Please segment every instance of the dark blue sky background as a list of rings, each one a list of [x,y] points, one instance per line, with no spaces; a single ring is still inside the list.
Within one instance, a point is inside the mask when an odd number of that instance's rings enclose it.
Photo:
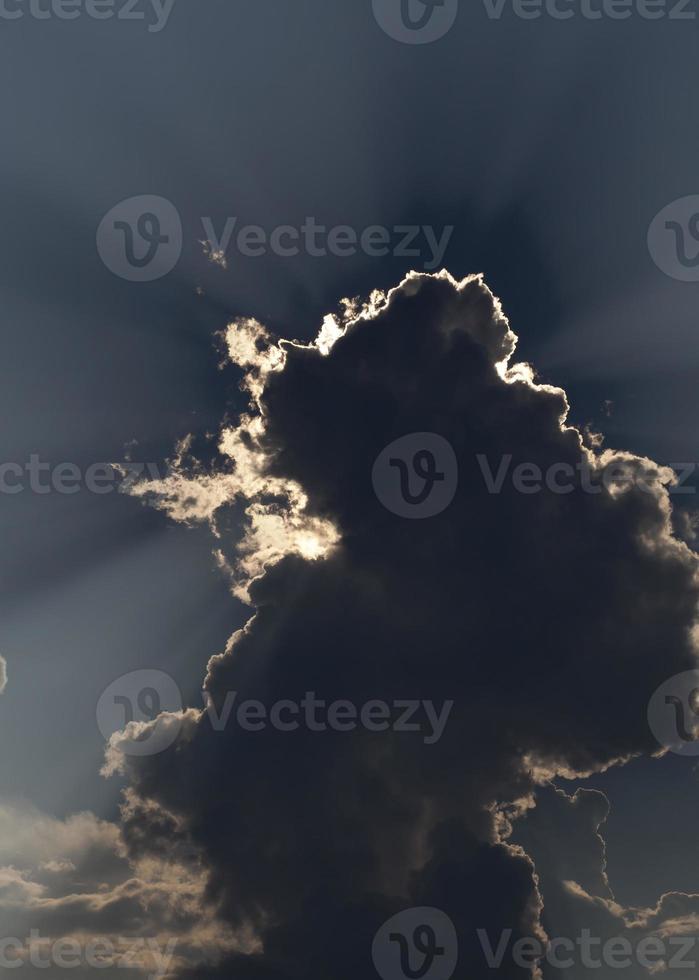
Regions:
[[[2,461],[94,462],[121,459],[133,439],[133,459],[160,462],[184,434],[216,431],[225,413],[242,406],[233,369],[221,370],[213,334],[235,315],[254,315],[285,336],[310,339],[340,298],[391,285],[418,261],[405,258],[230,256],[227,270],[208,263],[200,245],[204,215],[220,230],[229,216],[270,229],[312,216],[321,224],[455,226],[444,263],[456,277],[482,270],[520,338],[519,355],[569,392],[573,422],[599,425],[610,444],[670,462],[699,460],[694,421],[699,407],[699,284],[670,280],[653,264],[645,244],[648,225],[660,207],[699,190],[697,20],[519,20],[510,11],[491,21],[480,2],[461,3],[456,24],[442,40],[423,46],[402,45],[381,32],[367,0],[176,0],[170,20],[159,34],[139,22],[23,18],[0,22],[0,102],[5,123],[0,170],[4,203],[0,237],[0,281],[4,308],[0,390]],[[120,784],[97,776],[104,744],[94,719],[98,694],[118,675],[145,665],[169,671],[195,705],[205,662],[248,617],[215,567],[206,530],[182,528],[124,495],[24,493],[0,498],[0,651],[8,661],[9,687],[0,701],[0,770],[4,798],[25,798],[58,817],[85,807],[112,816]],[[611,880],[624,902],[651,902],[665,886],[699,890],[694,826],[699,796],[691,759],[639,764],[592,782],[608,791],[613,807],[608,833]],[[156,283],[131,283],[115,277],[101,262],[94,239],[100,220],[119,201],[143,193],[172,200],[182,218],[185,248],[176,269]],[[655,871],[638,867],[638,852],[658,854]]]

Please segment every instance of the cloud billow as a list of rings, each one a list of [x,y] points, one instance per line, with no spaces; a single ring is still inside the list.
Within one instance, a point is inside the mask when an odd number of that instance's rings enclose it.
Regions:
[[[483,279],[412,273],[395,289],[328,319],[316,344],[277,343],[252,320],[228,328],[229,351],[244,368],[251,411],[221,433],[222,472],[187,476],[184,468],[166,483],[139,489],[173,516],[199,517],[215,524],[223,506],[245,502],[244,534],[236,550],[219,556],[256,612],[209,667],[206,687],[219,712],[229,691],[268,705],[284,699],[300,702],[309,690],[326,701],[454,700],[440,741],[426,745],[419,733],[355,731],[214,730],[207,715],[189,712],[176,746],[156,756],[122,760],[136,796],[148,801],[124,831],[140,847],[157,833],[159,807],[173,815],[201,850],[208,875],[207,900],[229,927],[257,938],[253,949],[192,975],[289,980],[342,980],[371,974],[371,939],[386,918],[410,906],[436,906],[452,918],[459,936],[459,974],[476,978],[490,976],[475,930],[514,929],[513,938],[544,934],[533,857],[509,839],[513,818],[533,805],[536,787],[559,775],[588,774],[658,749],[644,714],[651,692],[669,675],[697,666],[693,631],[699,594],[696,555],[672,534],[670,501],[662,482],[589,493],[579,482],[569,494],[521,494],[508,482],[498,494],[487,493],[477,455],[549,467],[560,462],[598,477],[611,460],[568,424],[565,392],[537,382],[527,366],[507,367],[517,339]],[[406,520],[384,507],[372,488],[372,465],[386,445],[416,431],[434,433],[449,441],[459,465],[458,487],[449,506],[427,520]],[[509,961],[498,975],[525,978],[532,971]],[[640,460],[619,453],[619,464],[632,469]]]

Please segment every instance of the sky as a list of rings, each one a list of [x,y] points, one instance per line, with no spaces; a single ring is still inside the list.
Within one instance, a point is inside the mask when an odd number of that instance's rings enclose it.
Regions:
[[[373,933],[404,906],[450,906],[465,964],[479,977],[483,952],[467,944],[476,926],[575,935],[585,924],[608,936],[657,927],[649,912],[629,926],[620,909],[654,909],[657,922],[692,918],[699,888],[694,827],[699,791],[693,756],[663,755],[644,714],[660,681],[692,667],[680,634],[692,618],[691,521],[674,519],[687,542],[668,546],[661,489],[615,518],[591,501],[552,517],[538,496],[533,518],[515,496],[509,518],[474,490],[474,522],[458,510],[465,470],[482,490],[475,454],[513,452],[517,460],[578,460],[583,450],[559,445],[554,396],[533,384],[565,389],[572,425],[599,456],[603,447],[683,468],[694,492],[698,292],[688,220],[697,207],[696,13],[670,0],[652,20],[636,2],[625,19],[587,17],[581,0],[570,18],[520,16],[518,4],[448,3],[430,14],[436,37],[419,44],[400,22],[397,2],[177,0],[171,5],[115,2],[111,18],[80,2],[64,20],[59,4],[6,0],[0,12],[5,207],[0,244],[4,353],[0,366],[3,463],[16,466],[0,501],[0,819],[5,843],[0,854],[0,936],[137,935],[181,944],[171,974],[319,978],[365,968]],[[302,697],[308,677],[354,699],[407,697],[456,701],[441,740],[411,751],[340,745],[206,732],[189,716],[173,745],[141,759],[114,742],[103,696],[118,679],[150,671],[149,691],[171,677],[183,707],[200,710],[207,665],[242,629],[241,653],[208,669],[207,688],[220,713],[230,686],[269,699]],[[459,491],[442,513],[408,522],[376,502],[370,470],[381,449],[415,432],[440,432],[459,452]],[[555,781],[533,788],[486,724],[461,718],[479,671],[451,672],[458,629],[468,633],[474,615],[473,650],[490,644],[501,673],[480,680]],[[411,564],[410,535],[442,587],[433,597],[448,632],[433,686],[419,657],[402,663],[370,596],[372,583],[402,641],[431,588]],[[495,425],[487,401],[469,397],[509,349],[498,306],[518,340],[510,362],[531,362],[537,378],[503,386]],[[141,228],[168,238],[153,279],[125,260],[126,225],[134,231],[146,199],[161,224]],[[240,416],[261,398],[270,421],[243,477]],[[160,492],[106,477],[104,493],[85,485],[96,464],[142,465]],[[482,922],[454,899],[449,867],[494,895]],[[346,962],[306,934],[292,913],[295,902],[327,937],[345,922]],[[500,845],[482,812],[490,798],[522,808]],[[380,230],[369,247],[308,238],[309,222],[325,229]],[[527,725],[509,698],[516,677],[526,706],[555,718],[555,733]],[[341,302],[394,289],[395,306],[366,308],[359,328]],[[441,359],[429,343],[455,315],[467,340]],[[81,471],[76,493],[36,490],[62,463]],[[634,549],[645,519],[664,543],[647,567]],[[540,554],[543,594],[532,594],[526,560]],[[530,863],[538,867],[544,907],[559,909],[561,922],[538,910]],[[526,672],[511,659],[518,608]],[[492,779],[470,748],[480,741],[494,757]],[[696,497],[672,493],[674,511],[692,516]],[[357,780],[359,797],[346,798],[331,772]],[[499,574],[523,597],[496,603]],[[237,758],[250,810],[229,783]],[[442,823],[413,812],[422,797],[431,799]],[[392,801],[368,779],[373,766],[394,789]],[[557,608],[550,593],[558,576],[572,584]],[[235,826],[255,865],[221,832]],[[168,837],[173,869],[153,871]],[[460,751],[474,773],[459,781],[454,760]],[[361,799],[375,809],[373,832],[366,835]],[[277,834],[282,817],[297,826],[297,841]],[[360,900],[345,865],[365,872]],[[664,893],[683,897],[670,915],[658,903]],[[406,341],[380,340],[385,319]],[[482,616],[467,596],[480,577]],[[316,891],[295,893],[295,875],[305,875]],[[292,777],[319,800],[308,810]],[[336,890],[321,875],[323,859],[337,874]],[[411,771],[424,752],[430,780]],[[581,526],[590,534],[591,553],[579,552]],[[298,487],[308,495],[312,522],[299,506]],[[207,967],[191,952],[205,936]],[[238,238],[247,225],[263,229],[263,237]],[[343,831],[358,850],[337,851]],[[325,322],[326,351],[313,345]],[[680,232],[691,258],[679,263]],[[336,678],[323,665],[334,649]],[[269,796],[257,771],[278,788]],[[401,575],[396,594],[380,591]],[[412,17],[430,12],[411,0]],[[418,879],[405,883],[406,859]]]

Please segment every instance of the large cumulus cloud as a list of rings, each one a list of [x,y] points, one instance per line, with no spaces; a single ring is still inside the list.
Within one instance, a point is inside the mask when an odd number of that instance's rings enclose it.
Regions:
[[[224,959],[210,975],[292,980],[340,980],[371,975],[371,938],[384,920],[409,905],[443,908],[458,928],[460,976],[490,976],[475,931],[513,929],[513,937],[540,933],[542,900],[532,857],[509,837],[512,819],[532,805],[534,788],[554,776],[590,773],[658,749],[644,719],[649,695],[668,675],[696,666],[694,629],[698,594],[696,556],[672,534],[667,471],[625,453],[605,452],[568,424],[564,391],[538,382],[526,366],[508,366],[516,340],[494,296],[478,276],[458,282],[444,274],[411,274],[395,289],[327,319],[316,344],[277,343],[256,323],[242,320],[228,328],[228,350],[244,369],[251,411],[220,434],[220,472],[189,468],[182,456],[168,480],[136,489],[177,518],[212,520],[220,561],[255,608],[251,621],[210,664],[205,687],[219,713],[229,692],[270,705],[282,699],[300,702],[309,690],[325,702],[412,699],[455,702],[441,740],[427,745],[419,732],[245,731],[233,723],[217,732],[206,713],[188,712],[176,745],[157,756],[122,760],[142,808],[130,821],[129,834],[139,845],[161,838],[159,808],[174,816],[203,853],[208,879],[206,901],[232,929],[256,936],[254,950]],[[416,431],[437,433],[452,445],[459,467],[458,489],[449,508],[427,520],[405,520],[383,507],[372,487],[372,463],[391,441]],[[565,462],[577,473],[572,493],[521,493],[506,479],[499,493],[489,493],[483,474],[483,456],[494,470],[506,456],[542,468]],[[226,508],[243,505],[245,534],[235,550],[228,547]],[[645,470],[645,480],[601,481],[611,464],[626,478]],[[500,974],[519,978],[536,970],[507,963]]]

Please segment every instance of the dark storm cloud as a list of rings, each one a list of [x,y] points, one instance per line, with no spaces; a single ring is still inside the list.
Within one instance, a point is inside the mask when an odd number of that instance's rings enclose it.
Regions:
[[[177,4],[165,30],[150,35],[139,22],[20,18],[3,29],[4,109],[13,130],[0,163],[7,202],[0,248],[6,334],[2,366],[3,460],[22,461],[32,452],[86,466],[98,459],[122,459],[124,444],[136,437],[148,459],[159,459],[183,431],[215,428],[225,408],[225,378],[210,355],[210,334],[235,312],[262,317],[283,335],[308,339],[318,316],[341,295],[393,284],[407,271],[404,258],[235,258],[227,273],[206,262],[199,244],[204,214],[221,230],[229,214],[270,229],[312,215],[327,225],[456,225],[446,258],[454,270],[482,269],[523,334],[531,357],[552,334],[574,320],[597,362],[579,371],[577,340],[545,360],[559,383],[574,381],[576,417],[587,421],[606,397],[615,399],[616,443],[668,459],[694,459],[692,346],[668,343],[669,317],[692,317],[686,293],[659,289],[645,243],[648,220],[671,199],[694,189],[699,133],[684,123],[692,111],[694,36],[677,23],[487,20],[482,4],[461,4],[458,23],[439,43],[419,47],[398,44],[378,27],[369,4],[207,1]],[[91,707],[125,653],[154,657],[191,690],[200,680],[203,658],[220,647],[242,611],[231,612],[199,536],[171,529],[117,496],[98,499],[5,496],[0,507],[3,651],[12,672],[0,719],[3,787],[59,814],[85,806],[111,817],[114,809],[94,778],[99,737],[89,758],[76,750],[94,730]],[[94,232],[116,201],[141,193],[162,194],[181,211],[186,238],[181,262],[169,277],[141,288],[117,278],[99,261]],[[657,326],[644,360],[655,373],[632,388],[615,376],[588,382],[600,362],[628,368],[650,311]],[[681,351],[686,374],[657,374],[669,351]],[[604,344],[589,344],[591,322],[606,322]],[[647,282],[652,308],[627,299]],[[64,761],[59,771],[44,748],[48,740]],[[77,682],[70,691],[62,682],[66,667]],[[111,642],[102,641],[107,620]]]
[[[516,823],[514,838],[536,862],[537,873],[545,879],[556,879],[561,882],[571,880],[583,887],[589,894],[606,898],[613,898],[607,877],[605,843],[600,831],[609,814],[609,802],[602,792],[581,789],[570,797],[560,790],[546,788],[538,791],[536,798],[536,809],[527,813]]]
[[[570,960],[564,975],[572,980],[581,980],[595,970],[620,969],[624,960],[624,976],[642,980],[667,969],[694,969],[699,961],[699,896],[677,892],[662,895],[653,908],[625,907],[615,900],[607,875],[605,845],[602,835],[610,807],[605,794],[592,790],[578,790],[573,796],[547,786],[536,793],[536,806],[516,821],[512,839],[522,846],[534,862],[543,898],[542,920],[549,938],[550,961],[546,958],[541,966],[546,980],[561,976],[562,961]],[[583,954],[584,932],[591,943]]]
[[[123,760],[138,795],[149,804],[132,813],[128,833],[142,850],[151,830],[163,839],[162,805],[201,849],[209,874],[207,899],[232,929],[254,929],[260,950],[224,963],[213,975],[314,980],[368,975],[372,937],[385,918],[411,905],[443,908],[458,928],[461,975],[489,977],[475,931],[513,929],[513,937],[537,935],[541,906],[531,858],[507,839],[512,815],[530,804],[534,787],[555,774],[590,773],[658,748],[644,720],[648,697],[666,676],[695,666],[693,632],[698,594],[696,555],[673,536],[665,473],[632,456],[585,448],[580,431],[565,425],[567,401],[562,390],[535,383],[526,367],[506,369],[516,341],[494,297],[477,276],[458,283],[444,274],[412,274],[387,295],[326,325],[318,346],[275,345],[249,320],[230,326],[228,346],[246,368],[252,413],[220,438],[235,465],[223,468],[220,500],[211,473],[203,477],[201,518],[241,496],[248,499],[243,555],[263,547],[261,563],[248,562],[246,586],[257,613],[209,668],[207,688],[219,713],[230,690],[268,705],[283,699],[301,702],[309,690],[325,702],[416,699],[455,703],[441,740],[428,746],[417,732],[246,731],[232,724],[217,732],[206,714],[187,713],[176,747],[151,758]],[[406,521],[383,508],[371,485],[372,463],[390,442],[415,431],[437,433],[451,444],[459,464],[459,484],[450,506],[430,519]],[[513,463],[568,464],[576,474],[573,492],[523,494],[507,480],[498,494],[487,492],[477,455],[493,461],[511,453]],[[603,887],[600,843],[593,837],[568,860],[582,887]],[[650,467],[655,479],[608,489],[601,474],[613,461],[628,475]],[[197,477],[150,490],[175,516],[178,487],[191,505]],[[597,797],[582,796],[573,808],[582,825],[598,823],[604,810]],[[596,879],[574,870],[589,855],[599,868]],[[525,977],[531,970],[508,962],[499,975]],[[111,746],[111,766],[119,765],[119,740]],[[585,466],[595,492],[582,483]]]

